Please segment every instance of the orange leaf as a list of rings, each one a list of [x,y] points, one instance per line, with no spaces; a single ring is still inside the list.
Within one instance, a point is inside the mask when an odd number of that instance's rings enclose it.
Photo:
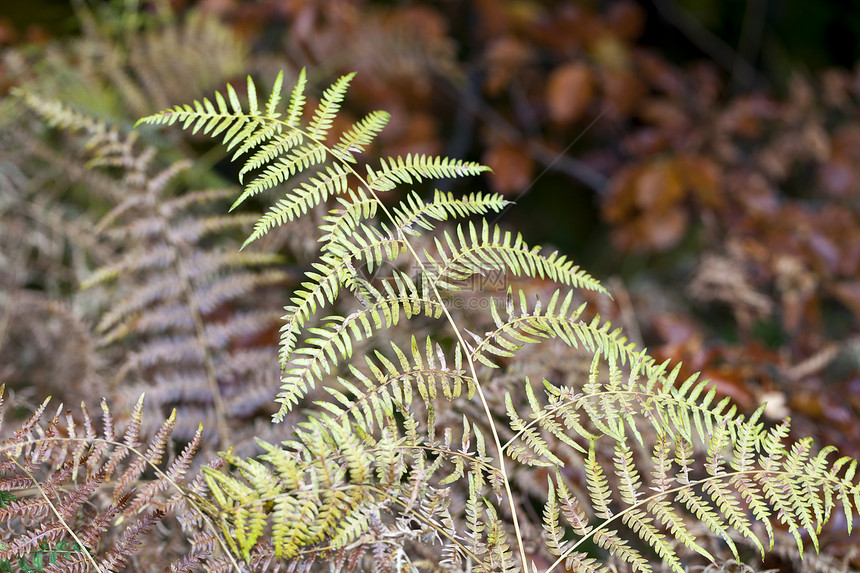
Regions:
[[[495,174],[490,178],[490,184],[495,192],[505,195],[511,195],[523,192],[528,187],[532,180],[534,168],[534,162],[525,146],[505,143],[489,148],[483,158],[483,163],[491,168]]]
[[[604,94],[604,98],[607,108],[607,115],[614,119],[622,119],[630,115],[647,91],[644,85],[632,72],[624,70],[612,70],[602,67],[600,79]]]
[[[609,27],[618,37],[624,40],[635,40],[642,34],[645,24],[645,13],[644,9],[634,2],[627,0],[611,3],[607,13],[607,19]]]
[[[664,161],[658,161],[647,166],[641,173],[636,182],[636,205],[643,210],[653,210],[661,213],[670,209],[683,199],[684,191],[674,162]]]
[[[594,82],[593,75],[589,67],[580,61],[559,66],[551,73],[547,84],[546,100],[549,116],[556,124],[565,125],[572,123],[581,117],[593,99],[594,93]]]
[[[710,158],[702,156],[679,157],[677,164],[679,174],[685,188],[705,206],[713,208],[719,207],[723,203],[722,182],[722,174],[719,166]]]

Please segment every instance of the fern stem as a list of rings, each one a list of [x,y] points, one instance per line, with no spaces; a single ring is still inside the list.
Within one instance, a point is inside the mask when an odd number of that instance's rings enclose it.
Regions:
[[[85,547],[72,530],[59,515],[56,508],[47,497],[35,477],[15,460],[8,452],[9,449],[18,449],[24,446],[38,446],[47,441],[56,442],[81,442],[91,444],[106,444],[118,448],[125,449],[144,461],[160,479],[171,485],[189,503],[195,507],[214,535],[224,555],[229,559],[237,573],[243,573],[243,570],[225,545],[224,541],[218,533],[218,528],[212,521],[204,506],[209,505],[192,492],[186,490],[168,475],[156,464],[137,448],[124,443],[100,438],[49,436],[49,437],[15,441],[8,444],[0,445],[0,452],[6,451],[6,457],[22,470],[33,482],[39,491],[63,525],[80,546],[85,549]],[[96,571],[101,571],[87,550],[87,556],[93,565]]]
[[[443,312],[454,333],[459,345],[465,353],[471,375],[475,383],[476,389],[493,438],[494,445],[498,454],[498,467],[504,484],[505,494],[510,511],[523,573],[528,572],[528,562],[523,542],[516,505],[511,489],[502,446],[498,431],[487,400],[483,392],[477,373],[476,367],[468,346],[459,327],[451,315],[434,281],[428,281],[433,291],[433,295],[439,302]],[[397,221],[393,214],[386,204],[382,202],[372,186],[349,164],[343,165],[357,178],[377,203],[389,221],[396,225]],[[412,257],[418,264],[424,276],[430,276],[425,264],[405,235],[402,228],[398,227],[397,232],[400,240],[406,247]],[[340,160],[323,141],[319,141],[304,130],[297,127],[284,124],[287,129],[297,129],[304,135],[322,145],[329,154],[336,160]]]
[[[17,460],[9,458],[25,475],[32,480],[39,492],[63,527],[76,542],[83,552],[95,571],[101,573],[101,569],[90,553],[83,542],[66,522],[54,504],[50,499],[35,477],[23,466],[17,462]]]
[[[504,452],[497,428],[477,374],[476,367],[468,346],[459,327],[451,315],[435,282],[431,280],[429,283],[433,291],[434,296],[440,303],[442,310],[456,337],[466,357],[471,375],[473,379],[490,429],[493,437],[493,442],[498,454],[498,470],[500,471],[511,516],[523,573],[528,572],[528,563],[518,518],[518,514],[509,479],[504,457]],[[359,179],[373,198],[377,201],[379,206],[389,220],[396,225],[396,219],[389,209],[363,177],[349,166],[350,171]],[[401,240],[411,255],[418,264],[425,277],[429,275],[426,265],[407,238],[401,227],[397,229]],[[331,152],[326,145],[326,151]]]
[[[174,265],[181,284],[182,294],[188,305],[194,324],[195,334],[204,350],[204,364],[206,372],[207,382],[213,401],[213,405],[215,412],[217,429],[221,446],[226,447],[230,442],[230,435],[226,420],[227,416],[224,401],[218,384],[217,373],[203,319],[193,296],[194,291],[193,286],[183,269],[183,259],[180,245],[174,241],[168,232],[165,236],[177,253]]]
[[[798,476],[795,472],[758,469],[756,470],[733,471],[710,476],[683,484],[676,487],[664,490],[642,499],[618,512],[582,537],[557,558],[543,573],[550,573],[581,545],[600,531],[606,530],[612,522],[641,507],[646,506],[648,502],[679,492],[690,489],[718,480],[728,482],[734,476],[755,476],[761,474],[766,474],[772,476],[785,476],[789,478]],[[819,476],[816,485],[824,485],[828,483],[841,483],[841,479],[829,474]],[[719,532],[714,533],[725,534],[725,531]]]

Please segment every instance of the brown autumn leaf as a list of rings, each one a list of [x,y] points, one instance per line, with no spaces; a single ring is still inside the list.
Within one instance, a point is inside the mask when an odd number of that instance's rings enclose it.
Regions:
[[[627,0],[612,3],[607,11],[606,18],[609,28],[621,39],[627,41],[633,41],[640,37],[645,27],[645,12],[643,8],[634,2]]]
[[[594,79],[592,71],[584,62],[572,62],[558,67],[552,71],[547,82],[546,103],[549,116],[553,122],[562,126],[571,124],[580,118],[587,109],[594,96]]]
[[[637,165],[626,165],[616,172],[610,181],[606,200],[603,205],[602,212],[604,219],[608,222],[614,224],[623,224],[626,220],[634,215],[636,210],[635,195],[635,183],[641,171],[641,167]]]
[[[674,161],[659,160],[648,164],[639,175],[635,184],[636,200],[637,206],[644,211],[648,210],[663,213],[675,206],[683,199],[685,192]]]
[[[683,185],[691,195],[707,208],[718,208],[725,202],[722,187],[722,171],[720,166],[707,156],[682,156],[677,159],[676,168]]]
[[[602,88],[604,105],[607,117],[616,120],[625,119],[631,115],[647,91],[646,85],[630,70],[611,70],[603,67],[599,71],[599,82]]]
[[[490,179],[490,184],[494,191],[506,195],[512,195],[523,192],[532,181],[534,169],[534,161],[524,145],[504,143],[488,148],[483,157],[483,163],[491,168],[495,174]]]
[[[484,82],[484,89],[488,95],[493,96],[500,94],[505,90],[513,77],[534,58],[532,47],[520,39],[512,35],[498,38],[487,45],[484,54],[486,70],[486,76]]]

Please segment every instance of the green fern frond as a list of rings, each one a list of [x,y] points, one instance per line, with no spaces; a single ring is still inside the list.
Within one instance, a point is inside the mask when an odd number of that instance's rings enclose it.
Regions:
[[[372,219],[378,212],[379,202],[365,193],[362,188],[348,191],[348,197],[338,197],[337,201],[341,204],[341,209],[334,209],[322,219],[326,222],[319,228],[324,233],[320,238],[323,253],[327,251],[330,244],[343,236],[347,236],[358,227],[361,221]]]
[[[273,187],[289,179],[298,173],[306,171],[312,166],[320,165],[325,162],[328,151],[326,147],[317,143],[310,143],[294,147],[278,158],[276,162],[268,164],[260,174],[249,183],[234,204],[233,209],[249,198]]]
[[[506,408],[510,423],[511,430],[517,432],[518,438],[526,442],[527,449],[515,443],[506,448],[506,452],[514,459],[528,465],[537,466],[543,465],[550,466],[560,466],[564,465],[562,460],[552,453],[546,440],[531,426],[525,423],[518,414],[509,393],[505,397]],[[527,384],[527,388],[531,387]]]
[[[596,544],[600,547],[605,549],[616,559],[624,563],[628,563],[632,571],[648,573],[654,570],[647,558],[639,551],[631,546],[630,540],[620,537],[617,530],[608,530],[602,529],[596,531],[593,536]]]
[[[366,146],[370,145],[390,120],[390,115],[383,111],[373,111],[353,125],[351,129],[343,133],[337,143],[331,148],[335,158],[349,163],[356,163],[354,154],[365,152]]]
[[[409,355],[392,343],[392,349],[398,360],[394,363],[379,352],[375,352],[373,358],[365,355],[365,361],[370,377],[353,365],[349,365],[351,375],[363,388],[346,379],[339,380],[351,397],[338,389],[327,387],[326,390],[335,400],[318,402],[318,406],[330,412],[337,421],[354,416],[363,431],[372,432],[375,426],[383,429],[393,422],[396,410],[398,415],[408,415],[415,387],[427,410],[431,412],[440,387],[445,398],[451,400],[460,397],[465,387],[469,396],[474,394],[475,388],[474,381],[462,368],[461,354],[457,348],[453,367],[449,368],[442,348],[427,337],[423,352],[413,337]]]
[[[241,184],[246,174],[271,162],[275,159],[287,153],[304,142],[304,135],[299,131],[291,131],[284,133],[278,133],[279,124],[271,122],[260,135],[259,138],[267,143],[256,142],[256,150],[253,155],[246,160],[238,175]],[[241,204],[247,196],[243,195],[232,204],[231,210]],[[248,150],[253,149],[253,145],[248,147]],[[244,150],[240,148],[236,153]]]
[[[608,294],[602,285],[564,256],[554,252],[547,256],[540,254],[540,247],[529,248],[519,234],[514,238],[510,232],[504,232],[497,226],[492,227],[483,219],[480,234],[471,222],[465,230],[461,225],[457,227],[456,240],[446,231],[443,235],[444,242],[436,238],[436,256],[427,255],[432,265],[434,279],[441,288],[458,290],[457,281],[463,281],[476,274],[482,274],[490,270],[509,271],[516,275],[550,279],[557,283]]]
[[[282,389],[276,400],[283,405],[275,417],[283,417],[290,405],[294,403],[325,374],[330,374],[334,365],[341,359],[349,359],[352,355],[353,343],[369,337],[381,328],[390,328],[400,320],[401,312],[407,318],[420,313],[437,319],[442,314],[441,303],[418,292],[418,287],[405,275],[396,272],[390,281],[384,282],[382,292],[367,284],[366,307],[346,317],[329,317],[322,327],[309,328],[308,332],[313,336],[306,341],[307,346],[297,348],[291,354],[290,362],[292,367],[287,369],[282,376]]]
[[[285,224],[304,214],[312,207],[327,200],[331,196],[347,192],[347,181],[348,173],[337,164],[325,168],[323,172],[311,178],[306,182],[289,192],[273,206],[257,221],[251,234],[243,243],[242,248],[265,235],[274,227]]]
[[[341,237],[329,244],[328,251],[346,261],[355,261],[359,264],[363,263],[367,268],[367,273],[372,273],[387,261],[395,261],[407,248],[406,243],[401,239],[394,236],[383,226],[379,229],[369,225],[359,224],[352,234],[347,237]],[[361,278],[356,272],[350,272],[345,283],[349,284]]]
[[[556,251],[548,254],[483,219],[440,232],[431,244],[415,241],[441,221],[498,212],[508,205],[501,196],[476,193],[460,197],[437,191],[430,201],[413,192],[395,208],[379,202],[379,193],[427,179],[481,174],[486,168],[475,163],[420,155],[385,159],[358,174],[356,155],[371,145],[389,117],[375,111],[339,134],[330,134],[352,76],[342,77],[325,90],[308,123],[304,119],[306,77],[302,71],[285,114],[277,111],[282,78],[261,110],[255,86],[249,78],[247,112],[232,86],[222,95],[144,119],[151,123],[181,122],[186,128],[222,136],[226,146],[246,159],[240,175],[256,173],[233,205],[296,177],[303,178],[258,221],[246,244],[330,201],[338,206],[323,218],[320,254],[287,308],[280,337],[282,376],[275,421],[283,420],[317,384],[325,387],[323,396],[280,446],[261,443],[264,455],[246,460],[224,456],[237,469],[230,474],[204,469],[214,500],[211,511],[233,553],[248,561],[269,542],[271,554],[301,568],[316,558],[346,559],[348,548],[370,551],[383,562],[432,537],[443,541],[438,553],[447,567],[468,559],[485,570],[515,570],[511,540],[516,540],[522,568],[528,565],[515,494],[505,460],[549,468],[543,516],[544,554],[577,571],[605,571],[586,549],[592,543],[636,571],[652,571],[655,560],[680,573],[688,550],[713,561],[688,520],[693,517],[739,557],[733,536],[742,535],[763,553],[775,543],[774,521],[780,521],[802,549],[804,536],[818,549],[820,528],[838,505],[851,522],[860,504],[855,462],[844,457],[829,463],[830,448],[815,455],[807,439],[788,445],[788,424],[765,431],[760,410],[747,418],[697,375],[680,380],[680,367],[657,362],[597,316],[587,322],[571,288],[607,293],[599,282]],[[575,386],[546,382],[541,396],[529,382],[515,389],[502,377],[481,384],[480,375],[499,372],[529,345],[555,339],[592,357],[587,377]],[[485,317],[490,330],[468,331],[437,289],[457,291],[468,278],[499,271],[551,281],[560,286],[545,303],[511,287],[504,304],[491,304]],[[449,320],[450,332],[413,334],[407,344],[391,343],[354,363],[358,343],[418,315]],[[119,325],[146,305],[147,295],[109,319],[109,326]],[[199,304],[219,299],[203,286]],[[164,255],[154,250],[146,263],[156,267]],[[400,270],[405,263],[416,267],[414,277]],[[480,398],[479,417],[467,399]]]
[[[371,190],[381,192],[393,190],[398,184],[405,183],[409,184],[427,179],[439,179],[478,175],[490,169],[477,163],[447,158],[408,154],[406,158],[399,157],[380,160],[380,165],[378,170],[368,166],[366,180]]]
[[[302,67],[291,94],[290,99],[286,113],[286,119],[284,123],[288,126],[294,128],[299,127],[304,108],[306,102],[305,91],[307,84],[307,79],[306,70]],[[276,82],[277,91],[280,92],[281,85],[283,78],[283,72],[279,72]],[[277,102],[273,105],[267,108],[267,113],[274,117],[274,112]]]
[[[316,141],[324,141],[340,108],[350,83],[355,74],[354,72],[341,77],[323,92],[319,106],[315,109],[313,117],[308,126],[308,131],[311,138]],[[356,132],[368,132],[358,125],[355,129]]]
[[[411,192],[405,199],[402,204],[393,208],[394,222],[398,228],[417,236],[421,234],[411,229],[414,224],[426,230],[431,230],[435,227],[429,220],[444,221],[452,217],[464,218],[473,215],[481,215],[491,212],[499,212],[510,203],[501,196],[496,194],[473,193],[462,197],[456,197],[451,193],[435,190],[433,200],[425,203],[415,192]]]
[[[280,346],[280,360],[282,367],[287,363],[295,348],[298,334],[310,318],[319,312],[320,308],[335,301],[342,286],[347,286],[356,291],[359,282],[351,260],[357,259],[364,262],[370,267],[379,266],[383,261],[383,255],[392,261],[401,254],[403,246],[401,241],[378,235],[367,239],[356,233],[352,236],[353,240],[361,243],[360,247],[340,240],[334,245],[313,264],[315,271],[308,271],[305,275],[307,279],[295,293],[291,301],[292,305],[285,307],[284,324],[281,329]],[[374,235],[373,231],[365,227],[367,234]]]
[[[272,470],[256,461],[230,458],[237,465],[241,479],[208,469],[204,470],[210,489],[221,507],[220,522],[225,534],[233,535],[233,550],[248,560],[256,540],[255,535],[267,526],[271,527],[275,555],[288,558],[316,545],[327,544],[333,549],[341,548],[366,531],[369,494],[364,485],[374,471],[372,464],[378,459],[344,427],[328,424],[326,429],[312,423],[299,432],[296,452],[292,453],[261,441],[261,445],[266,452],[260,459],[271,464]],[[300,453],[305,448],[312,452],[312,461],[306,461]],[[346,457],[341,464],[334,456],[337,451]],[[264,499],[272,511],[264,510],[260,504]],[[389,471],[384,466],[378,471]]]

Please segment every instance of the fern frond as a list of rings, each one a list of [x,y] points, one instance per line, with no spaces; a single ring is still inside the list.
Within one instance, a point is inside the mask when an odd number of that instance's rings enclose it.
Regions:
[[[310,178],[308,182],[302,184],[288,193],[272,207],[257,221],[251,234],[243,243],[242,248],[265,235],[270,229],[293,220],[297,217],[304,214],[315,205],[325,202],[329,197],[346,192],[348,172],[338,165],[326,167],[322,173]]]
[[[314,112],[314,115],[308,126],[308,131],[311,138],[316,141],[323,141],[326,137],[335,117],[340,109],[343,100],[350,83],[355,74],[354,72],[341,77],[323,92],[320,103]],[[359,127],[357,131],[367,132],[368,131]]]
[[[283,420],[319,384],[325,392],[281,446],[259,443],[265,453],[254,459],[225,454],[235,471],[203,470],[213,500],[205,508],[232,553],[251,563],[266,556],[291,560],[288,567],[309,568],[315,559],[329,559],[350,570],[366,551],[383,566],[429,539],[441,539],[440,562],[448,568],[468,559],[485,570],[514,570],[511,539],[517,541],[522,568],[528,564],[517,502],[541,491],[514,492],[512,476],[506,469],[506,455],[526,466],[550,466],[543,519],[545,549],[558,563],[584,572],[605,570],[585,550],[592,543],[636,571],[653,571],[655,558],[676,572],[683,571],[682,550],[713,560],[686,521],[691,515],[739,557],[733,536],[741,535],[765,553],[761,530],[774,542],[774,521],[780,520],[801,549],[804,535],[819,549],[819,529],[839,503],[850,522],[860,501],[855,462],[842,458],[828,462],[829,448],[815,455],[806,439],[788,444],[788,424],[765,432],[759,411],[746,418],[697,375],[680,380],[680,367],[657,362],[598,317],[586,322],[570,288],[606,293],[604,286],[557,251],[547,254],[482,219],[438,234],[420,259],[417,240],[440,221],[501,211],[507,203],[499,196],[476,194],[459,197],[439,192],[426,202],[414,193],[393,209],[379,201],[379,193],[427,179],[481,174],[486,168],[475,163],[420,155],[382,159],[359,175],[355,155],[370,146],[389,117],[375,111],[339,134],[330,134],[352,76],[342,77],[325,90],[309,122],[304,122],[306,76],[302,71],[284,116],[277,110],[282,78],[261,110],[255,85],[248,79],[246,107],[231,85],[224,94],[142,120],[151,123],[181,122],[185,128],[221,136],[235,158],[246,157],[241,176],[256,172],[233,206],[261,192],[301,177],[258,222],[246,244],[332,200],[339,206],[323,218],[321,252],[288,306],[280,336],[282,376],[275,421]],[[505,379],[480,383],[479,372],[502,371],[526,346],[555,339],[592,357],[581,385],[545,383],[540,397],[529,381],[516,390]],[[560,286],[545,303],[511,287],[505,302],[488,308],[487,327],[468,329],[437,289],[457,291],[469,277],[498,272],[552,281]],[[359,343],[418,315],[447,319],[452,332],[426,335],[424,321],[410,323],[410,342],[368,350],[363,360],[353,364]],[[194,308],[213,314],[243,284],[244,279],[195,279]],[[167,285],[156,283],[107,317],[108,328],[129,326],[164,299]],[[172,264],[169,254],[151,250],[146,268]],[[175,337],[172,351],[188,362],[189,337]],[[163,339],[145,355],[169,361]],[[227,343],[225,332],[204,328],[200,335]],[[394,267],[406,258],[419,272],[413,277]],[[227,271],[216,259],[200,259],[200,266]],[[464,395],[480,397],[479,417]],[[242,316],[224,325],[226,331],[247,323]],[[342,312],[341,297],[355,303]],[[177,292],[164,305],[176,305]],[[174,320],[187,327],[187,315]],[[152,366],[141,356],[141,370]]]
[[[368,145],[372,143],[376,137],[384,128],[390,120],[390,115],[383,111],[373,111],[357,122],[348,131],[343,133],[338,141],[332,148],[332,153],[336,159],[350,163],[356,163],[354,154],[362,153]]]
[[[608,520],[612,517],[613,513],[610,507],[611,494],[609,489],[608,480],[602,467],[598,462],[596,458],[596,445],[592,442],[589,449],[585,465],[585,470],[588,488],[591,494],[590,499],[596,516],[603,519]]]
[[[348,190],[348,198],[338,196],[337,200],[343,208],[333,210],[324,217],[325,224],[320,226],[320,230],[324,232],[319,241],[322,246],[322,251],[326,252],[329,245],[340,237],[349,235],[351,231],[355,230],[361,221],[375,217],[379,206],[379,202],[365,193],[362,188],[355,190]]]
[[[447,231],[443,235],[444,243],[436,238],[436,256],[427,255],[433,267],[433,277],[440,287],[458,291],[457,281],[463,281],[476,274],[482,274],[490,270],[509,271],[518,276],[527,276],[537,278],[547,278],[564,285],[607,293],[602,285],[564,256],[554,252],[547,256],[540,255],[540,247],[527,247],[520,234],[514,238],[510,232],[502,232],[498,226],[492,227],[483,219],[480,232],[471,222],[465,230],[462,226],[457,226],[456,241]]]
[[[352,237],[360,246],[339,241],[329,249],[330,253],[324,253],[312,266],[319,272],[308,271],[305,276],[308,280],[301,284],[301,288],[295,292],[291,301],[293,305],[285,307],[284,324],[281,329],[280,344],[280,361],[283,368],[287,364],[295,348],[298,334],[310,318],[319,312],[320,307],[334,302],[340,291],[341,286],[349,285],[357,290],[356,272],[351,260],[357,259],[366,262],[370,267],[381,265],[383,255],[392,261],[401,254],[403,246],[401,241],[383,236],[365,238],[356,234]],[[368,227],[367,232],[373,234]]]
[[[254,154],[246,160],[238,175],[241,184],[246,174],[271,162],[276,158],[289,152],[304,142],[304,135],[299,131],[290,131],[286,133],[278,132],[280,125],[276,123],[270,123],[261,132],[256,141],[249,139],[244,146],[240,148],[234,153],[234,158],[256,147]],[[231,211],[241,204],[249,195],[244,195],[234,201]]]
[[[270,164],[255,178],[249,183],[234,204],[233,209],[247,199],[286,181],[297,173],[308,170],[312,166],[324,164],[328,151],[326,147],[317,143],[309,143],[292,148],[275,162]]]
[[[113,415],[105,404],[102,408],[104,430],[99,431],[84,407],[81,411],[82,421],[76,422],[69,414],[63,427],[58,414],[48,421],[41,415],[26,422],[0,444],[3,461],[0,465],[0,488],[16,497],[14,502],[0,504],[0,520],[7,524],[4,532],[13,536],[12,543],[0,542],[0,563],[33,555],[40,551],[52,554],[51,561],[59,571],[90,570],[115,571],[134,550],[151,525],[164,515],[163,505],[170,502],[163,494],[172,488],[175,499],[184,499],[185,475],[199,444],[199,438],[185,449],[180,457],[169,464],[162,464],[162,458],[174,424],[172,419],[165,420],[159,433],[146,441],[140,440],[143,401],[139,402],[119,440],[115,434]],[[141,522],[128,524],[128,519],[140,513],[148,514]],[[144,470],[152,477],[144,478]]]
[[[453,368],[449,368],[442,348],[428,337],[422,351],[413,337],[409,355],[392,343],[392,349],[398,360],[394,363],[378,351],[373,358],[365,355],[365,361],[370,377],[353,365],[349,368],[353,378],[362,385],[363,389],[345,378],[340,381],[351,397],[339,390],[327,386],[326,390],[335,401],[320,401],[317,405],[333,414],[336,422],[353,416],[364,431],[372,432],[375,426],[384,429],[393,418],[396,409],[399,415],[407,415],[413,400],[413,387],[416,388],[428,411],[432,411],[433,404],[440,387],[445,398],[451,400],[460,397],[465,387],[471,397],[475,390],[474,381],[462,368],[462,356],[457,348]]]
[[[554,483],[552,478],[548,476],[547,493],[547,500],[544,507],[543,516],[543,528],[545,541],[550,552],[555,556],[559,556],[565,553],[567,548],[568,543],[563,539],[565,533],[560,521],[560,510],[556,499]]]
[[[507,532],[502,526],[493,504],[484,499],[484,509],[487,524],[486,535],[487,552],[490,566],[495,570],[507,572],[516,570],[514,558],[507,537]]]
[[[382,328],[389,328],[400,320],[401,310],[406,318],[420,313],[437,319],[442,313],[441,304],[436,300],[427,297],[419,292],[418,287],[405,275],[398,273],[392,277],[392,281],[383,283],[383,292],[367,284],[367,307],[354,312],[345,318],[329,317],[322,327],[307,329],[312,336],[307,341],[307,346],[298,348],[292,352],[291,365],[282,375],[282,390],[276,399],[282,406],[276,417],[283,417],[290,405],[294,403],[325,374],[331,373],[332,367],[341,359],[349,359],[352,355],[353,342],[363,340]]]
[[[465,217],[473,215],[482,215],[489,212],[499,212],[510,203],[500,195],[494,194],[473,193],[460,198],[456,197],[451,193],[445,193],[436,189],[432,200],[426,203],[413,191],[407,196],[402,204],[393,208],[394,222],[398,228],[415,235],[421,235],[416,231],[410,230],[414,224],[426,230],[431,230],[435,227],[429,220],[444,221],[452,217]]]
[[[617,531],[600,529],[596,531],[593,536],[597,545],[605,549],[617,559],[624,563],[629,563],[631,570],[646,573],[653,571],[653,567],[641,552],[631,546],[630,541],[619,536]]]
[[[380,165],[378,169],[367,166],[366,182],[371,190],[381,192],[393,190],[399,183],[411,183],[434,178],[439,179],[477,175],[490,169],[488,167],[472,162],[439,157],[409,154],[406,158],[399,157],[380,160]]]
[[[512,430],[518,433],[518,437],[526,442],[527,448],[517,450],[518,443],[507,448],[508,453],[516,460],[529,465],[564,466],[562,460],[552,453],[546,440],[519,416],[509,393],[505,397],[507,414],[511,421],[510,426]],[[530,389],[530,385],[526,382],[526,388]]]

